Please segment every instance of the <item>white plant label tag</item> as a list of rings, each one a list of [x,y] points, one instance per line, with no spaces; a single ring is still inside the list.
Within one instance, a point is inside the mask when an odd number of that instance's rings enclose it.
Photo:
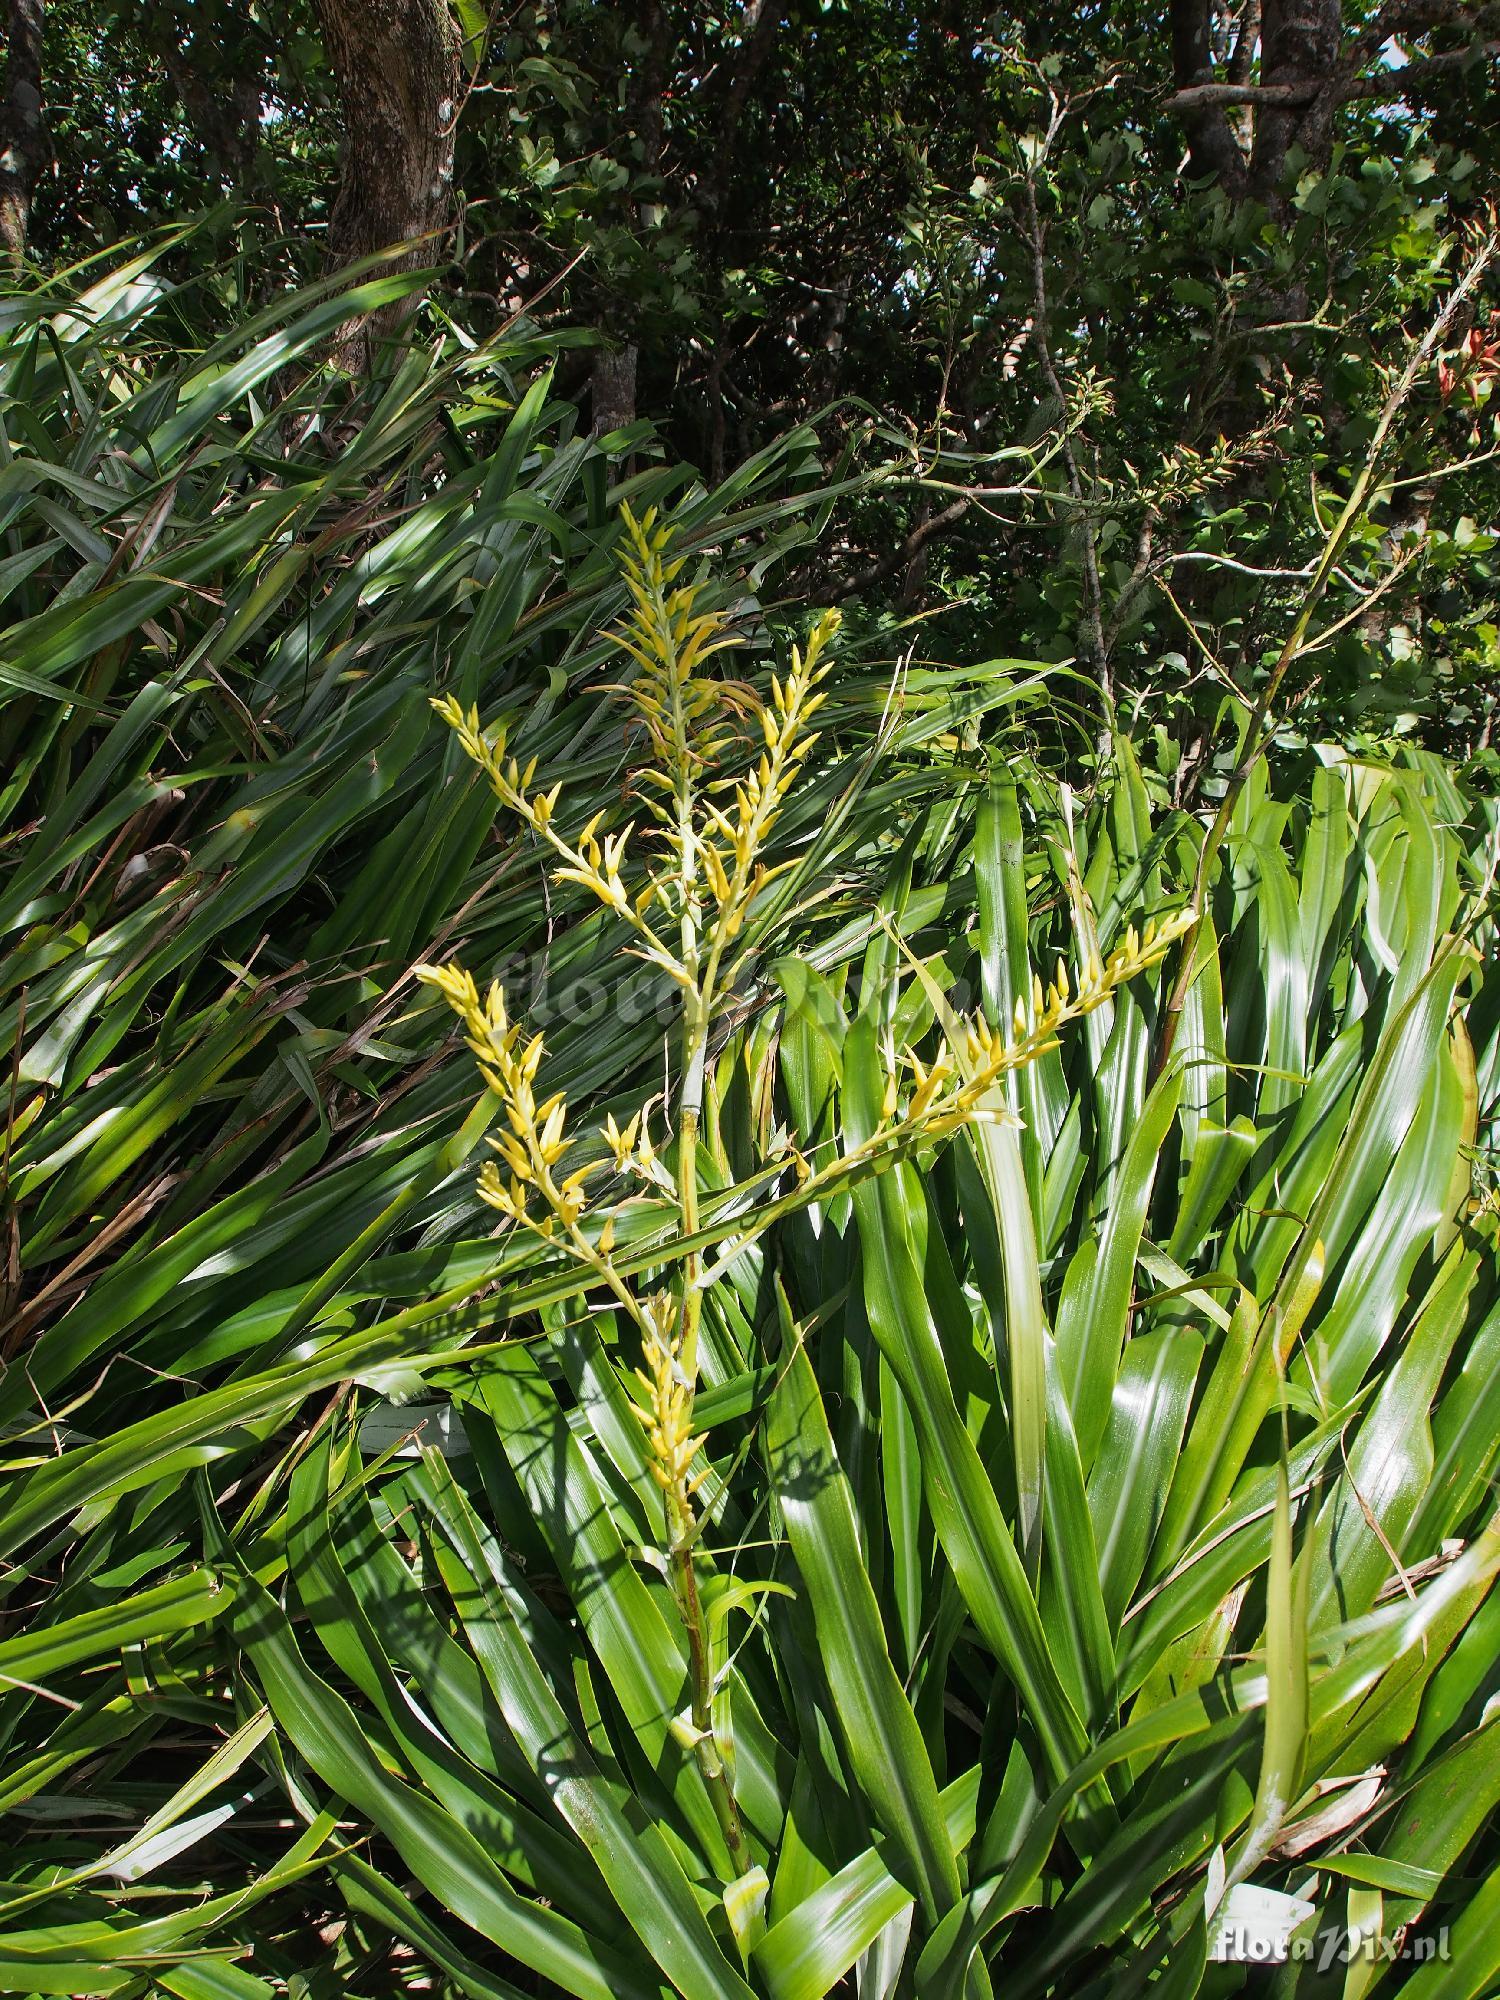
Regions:
[[[1291,1934],[1317,1908],[1314,1904],[1276,1890],[1243,1883],[1233,1886],[1218,1913],[1217,1929],[1208,1954],[1212,1962],[1273,1964],[1287,1961]]]

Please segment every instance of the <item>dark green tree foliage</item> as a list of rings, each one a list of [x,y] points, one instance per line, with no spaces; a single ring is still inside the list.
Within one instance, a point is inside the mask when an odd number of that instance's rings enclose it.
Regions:
[[[316,224],[330,195],[338,147],[338,117],[310,8],[295,1],[275,8],[245,5],[239,0],[165,0],[149,7],[115,4],[115,0],[51,0],[46,9],[44,91],[51,163],[38,188],[31,233],[31,251],[45,265],[58,266],[236,195],[265,203],[267,226],[299,229]]]
[[[904,440],[910,471],[855,509],[805,587],[845,599],[875,625],[942,608],[943,652],[978,658],[998,643],[1072,661],[1126,706],[1144,697],[1188,786],[1212,749],[1225,677],[1248,691],[1286,627],[1321,529],[1370,436],[1393,355],[1424,327],[1495,182],[1494,10],[1475,3],[1218,10],[1202,3],[1019,14],[883,0],[758,0],[712,5],[562,0],[454,13],[464,72],[451,116],[452,187],[405,189],[371,171],[357,51],[388,82],[380,36],[423,9],[347,6],[351,60],[329,61],[312,10],[210,0],[141,11],[57,6],[48,14],[47,103],[55,176],[39,188],[32,246],[48,262],[230,195],[251,203],[248,239],[316,263],[321,230],[346,252],[452,215],[434,302],[479,334],[524,307],[598,334],[562,376],[603,431],[650,413],[678,451],[717,477],[792,421],[823,411],[826,444],[863,440],[875,413]],[[1424,383],[1435,426],[1413,425],[1364,553],[1379,563],[1409,539],[1402,579],[1348,625],[1296,690],[1336,729],[1415,727],[1465,754],[1485,753],[1498,652],[1486,504],[1475,479],[1420,475],[1493,442],[1489,411],[1462,397],[1443,413]],[[1070,434],[1024,497],[995,453]],[[1346,610],[1373,578],[1353,567]]]

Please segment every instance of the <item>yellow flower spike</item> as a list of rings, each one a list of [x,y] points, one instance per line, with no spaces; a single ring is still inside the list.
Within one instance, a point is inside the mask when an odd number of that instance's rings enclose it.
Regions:
[[[493,981],[481,1006],[473,976],[462,967],[415,967],[417,979],[441,992],[462,1021],[485,1084],[502,1100],[506,1127],[486,1141],[512,1176],[507,1187],[494,1160],[485,1162],[480,1171],[479,1190],[484,1200],[514,1221],[526,1221],[537,1232],[547,1234],[555,1221],[571,1231],[585,1204],[583,1184],[593,1165],[569,1176],[560,1189],[553,1184],[550,1171],[572,1147],[565,1135],[566,1101],[563,1093],[553,1093],[539,1109],[533,1086],[545,1049],[543,1034],[535,1033],[518,1053],[522,1025],[509,1020],[502,986]],[[525,1213],[529,1190],[540,1195],[550,1214],[531,1222]]]
[[[810,655],[814,650],[820,653],[842,627],[843,615],[837,607],[829,607],[820,614],[813,627],[810,637]]]
[[[1023,1002],[1017,1001],[1010,1044],[1003,1043],[980,1017],[950,1022],[951,1043],[965,1076],[961,1088],[944,1096],[946,1059],[939,1057],[929,1074],[914,1055],[910,1059],[917,1084],[905,1122],[909,1128],[920,1123],[929,1136],[942,1135],[968,1121],[1007,1122],[1011,1115],[985,1103],[985,1096],[997,1076],[1027,1065],[1058,1045],[1061,1025],[1099,1008],[1121,984],[1164,956],[1171,944],[1191,927],[1194,919],[1190,908],[1158,922],[1139,934],[1130,926],[1121,945],[1102,963],[1096,960],[1097,978],[1082,976],[1072,986],[1066,966],[1060,963],[1054,985],[1043,994],[1039,980],[1033,979],[1036,1014],[1028,1024]]]
[[[913,1063],[917,1076],[917,1088],[913,1095],[909,1114],[913,1119],[920,1118],[938,1095],[951,1074],[950,1065],[942,1058],[937,1059],[930,1071],[924,1071],[914,1057]]]
[[[413,968],[414,976],[419,982],[436,990],[457,1007],[456,996],[462,989],[462,983],[466,980],[473,985],[469,975],[456,968],[419,963]]]
[[[565,1227],[572,1228],[588,1204],[584,1184],[593,1167],[589,1166],[581,1169],[568,1177],[559,1188],[556,1209],[558,1217]]]

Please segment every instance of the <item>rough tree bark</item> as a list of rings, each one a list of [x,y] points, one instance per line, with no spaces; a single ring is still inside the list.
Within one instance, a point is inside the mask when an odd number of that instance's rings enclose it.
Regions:
[[[1290,100],[1305,92],[1303,100],[1279,103],[1269,95],[1257,109],[1249,172],[1250,189],[1274,214],[1285,206],[1282,185],[1288,154],[1294,144],[1304,149],[1314,169],[1326,168],[1331,152],[1333,119],[1343,78],[1340,67],[1342,16],[1340,0],[1264,0],[1261,23],[1261,81],[1270,93],[1284,87]]]
[[[1242,0],[1232,51],[1227,54],[1223,19],[1210,0],[1171,0],[1170,13],[1175,90],[1169,102],[1189,140],[1189,163],[1194,174],[1215,177],[1236,198],[1252,196],[1277,215],[1286,208],[1285,176],[1289,155],[1298,147],[1314,170],[1325,170],[1331,157],[1335,116],[1340,106],[1356,99],[1424,101],[1450,81],[1476,77],[1500,50],[1500,4],[1495,0],[1389,0],[1357,28],[1346,22],[1340,0]],[[1413,56],[1397,66],[1380,60],[1387,41],[1429,34],[1438,29],[1463,36],[1458,45]],[[1259,56],[1259,78],[1250,80],[1253,54]]]
[[[450,209],[460,71],[460,37],[446,0],[314,0],[327,53],[336,78],[343,125],[340,186],[330,218],[330,250],[339,261],[349,261],[405,242],[415,245],[395,268],[415,267],[433,254],[432,247],[415,241],[444,225]],[[340,330],[334,356],[353,372],[368,369],[378,342],[395,332],[415,305],[411,299]]]
[[[42,85],[43,0],[10,0],[4,99],[0,107],[0,235],[14,265],[18,268],[26,247],[34,188],[49,156],[43,112]]]
[[[1326,166],[1331,150],[1333,117],[1346,92],[1357,50],[1344,48],[1341,0],[1247,0],[1227,62],[1215,41],[1215,11],[1209,0],[1172,0],[1170,18],[1176,94],[1173,101],[1188,138],[1190,169],[1195,176],[1214,177],[1234,198],[1253,197],[1277,214],[1286,206],[1282,183],[1289,151],[1299,145],[1314,168]],[[1259,82],[1249,83],[1251,54],[1259,47]],[[1241,130],[1231,120],[1239,112]]]
[[[636,378],[639,349],[635,342],[627,341],[612,347],[602,347],[595,352],[590,375],[591,410],[591,428],[593,436],[600,436],[634,422],[636,415]]]

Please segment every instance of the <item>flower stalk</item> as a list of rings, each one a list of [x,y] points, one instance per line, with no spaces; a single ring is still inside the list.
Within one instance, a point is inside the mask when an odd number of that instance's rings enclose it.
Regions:
[[[692,1749],[724,1837],[737,1894],[758,1870],[735,1804],[731,1747],[715,1718],[725,1714],[700,1576],[703,1487],[711,1469],[695,1420],[703,1299],[717,1278],[776,1218],[832,1194],[850,1177],[997,1112],[991,1094],[996,1079],[1053,1048],[1063,1025],[1103,1004],[1118,985],[1158,959],[1191,921],[1190,913],[1127,935],[1117,950],[1035,989],[1006,1034],[943,1010],[944,1049],[929,1061],[891,1058],[878,1125],[859,1145],[817,1164],[786,1138],[778,1154],[796,1173],[793,1196],[767,1202],[704,1269],[699,1182],[702,1113],[712,1031],[733,993],[745,924],[766,885],[782,871],[766,859],[772,836],[814,744],[839,613],[823,612],[766,699],[707,668],[737,641],[721,612],[702,608],[702,583],[683,580],[686,561],[653,511],[638,520],[626,510],[622,572],[630,603],[615,640],[635,671],[620,691],[647,749],[637,781],[637,818],[612,831],[598,814],[573,836],[563,833],[563,787],[536,788],[536,767],[509,754],[506,723],[488,729],[450,697],[433,703],[500,801],[550,852],[553,883],[580,885],[628,929],[632,952],[658,968],[682,994],[669,1154],[658,1153],[641,1110],[621,1129],[611,1116],[577,1165],[564,1097],[541,1086],[546,1044],[511,1017],[498,982],[484,994],[464,967],[419,965],[416,977],[446,999],[504,1119],[478,1178],[478,1194],[505,1222],[571,1257],[626,1315],[641,1343],[632,1402],[663,1508],[662,1565],[672,1591],[688,1655],[688,1704],[673,1730]],[[675,1204],[677,1238],[653,1247],[654,1266],[674,1271],[670,1284],[639,1295],[614,1257],[616,1213],[641,1191]],[[624,1183],[624,1191],[599,1210],[592,1183],[601,1175]],[[749,725],[760,739],[748,768],[730,762]]]

